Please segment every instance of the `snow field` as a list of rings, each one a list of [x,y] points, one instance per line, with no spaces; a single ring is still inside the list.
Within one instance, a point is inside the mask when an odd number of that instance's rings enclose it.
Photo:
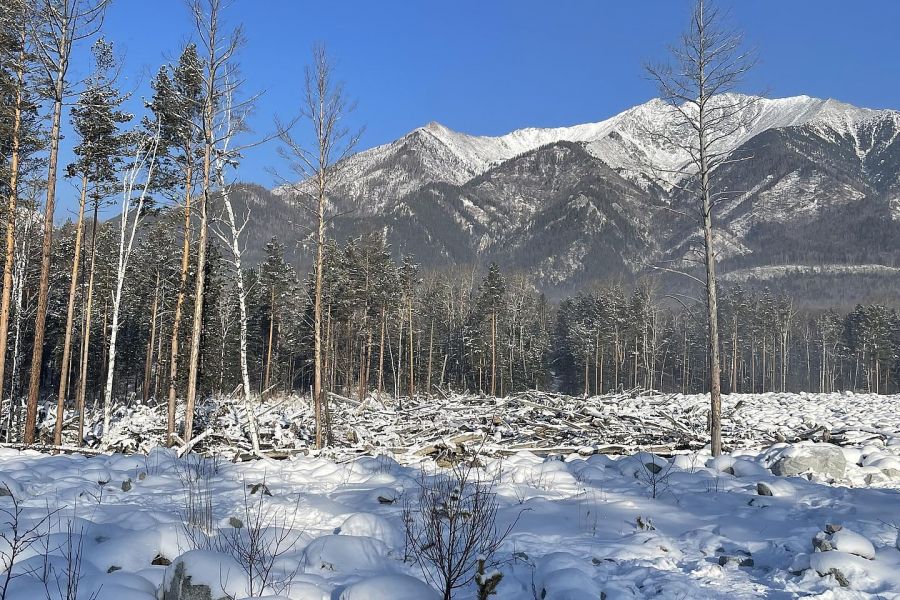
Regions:
[[[900,435],[896,415],[885,412],[896,399],[857,395],[769,395],[729,398],[725,403],[735,427],[747,427],[754,417],[762,438],[826,425],[852,442],[845,446],[809,441],[742,448],[714,459],[702,450],[666,458],[641,451],[621,456],[537,456],[529,452],[483,458],[478,473],[497,496],[497,527],[514,526],[493,557],[502,576],[495,599],[623,599],[900,598],[900,468]],[[0,559],[8,560],[14,540],[10,520],[17,514],[20,532],[34,526],[34,541],[14,558],[6,599],[65,598],[73,554],[81,558],[78,598],[114,600],[185,599],[172,592],[208,587],[211,598],[274,598],[294,600],[425,600],[442,597],[422,568],[408,557],[403,508],[417,504],[420,486],[442,471],[429,459],[402,464],[386,456],[331,459],[310,456],[237,462],[189,455],[179,460],[171,450],[153,449],[146,455],[85,457],[0,449],[0,479],[13,495],[0,497]],[[278,555],[249,572],[245,549],[253,547]],[[703,397],[675,397],[672,410],[686,410]],[[474,583],[456,590],[453,598],[476,598]]]

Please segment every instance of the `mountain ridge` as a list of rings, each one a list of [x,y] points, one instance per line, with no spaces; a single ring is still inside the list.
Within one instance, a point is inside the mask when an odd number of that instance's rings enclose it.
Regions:
[[[604,278],[634,279],[653,271],[652,265],[663,260],[686,265],[699,245],[694,220],[676,215],[690,210],[692,201],[679,184],[686,158],[683,152],[647,132],[661,127],[670,138],[678,134],[670,107],[656,98],[599,122],[556,128],[522,128],[500,136],[472,136],[431,121],[394,141],[356,154],[341,163],[342,178],[328,200],[345,215],[334,221],[331,234],[338,239],[375,230],[385,235],[397,253],[411,253],[426,267],[495,260],[508,267],[531,273],[539,283],[556,294]],[[714,102],[748,104],[738,123],[742,126],[716,150],[743,158],[718,170],[716,184],[728,194],[716,214],[722,274],[784,273],[816,278],[816,270],[766,267],[815,264],[900,265],[900,175],[900,114],[897,110],[860,108],[840,101],[803,96],[767,100],[735,95],[718,97]],[[273,191],[281,210],[295,202],[284,187]],[[833,273],[895,274],[885,269],[837,269]]]

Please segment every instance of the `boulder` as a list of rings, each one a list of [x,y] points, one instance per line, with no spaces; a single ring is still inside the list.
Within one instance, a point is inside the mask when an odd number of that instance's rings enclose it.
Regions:
[[[875,550],[872,542],[863,536],[857,533],[844,528],[834,532],[831,536],[831,542],[835,549],[842,552],[845,552],[871,560],[875,559]]]
[[[227,555],[210,551],[194,550],[181,555],[167,567],[163,582],[161,600],[229,600],[245,596],[249,587],[246,574],[233,558]]]
[[[756,489],[758,495],[763,496],[786,497],[792,496],[795,492],[794,488],[789,482],[772,478],[768,481],[761,481],[757,483]]]
[[[785,451],[772,467],[772,472],[777,475],[786,477],[809,473],[826,476],[835,479],[843,478],[847,465],[847,461],[841,449],[829,444],[811,444],[794,446]]]

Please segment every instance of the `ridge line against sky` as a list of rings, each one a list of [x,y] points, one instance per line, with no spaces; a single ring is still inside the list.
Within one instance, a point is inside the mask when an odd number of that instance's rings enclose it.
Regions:
[[[666,50],[686,27],[692,0],[639,0],[628,2],[515,0],[426,2],[352,0],[322,4],[301,0],[236,0],[226,13],[229,24],[243,23],[247,42],[238,57],[248,95],[263,91],[251,124],[260,135],[272,130],[274,115],[288,120],[298,108],[304,70],[315,42],[324,41],[350,96],[358,101],[353,125],[366,126],[359,151],[389,142],[433,120],[466,134],[495,136],[526,127],[560,127],[604,120],[656,96],[655,86],[644,76],[643,63],[667,59]],[[866,108],[900,108],[900,52],[893,41],[895,24],[900,21],[900,2],[881,0],[850,5],[840,0],[801,2],[719,0],[734,25],[744,32],[748,45],[758,48],[760,63],[741,90],[748,93],[764,91],[773,97],[804,95],[835,99]],[[181,47],[194,37],[189,13],[182,0],[112,0],[103,33],[125,57],[122,85],[135,93],[126,108],[141,115],[141,100],[150,95],[149,82],[162,63],[176,60]],[[273,142],[248,151],[237,173],[238,179],[272,187],[278,183],[271,170],[290,176]],[[71,218],[77,194],[73,185],[62,185],[60,219]],[[75,49],[73,80],[89,69],[89,47]],[[68,124],[61,157],[64,165],[71,160],[74,137]]]

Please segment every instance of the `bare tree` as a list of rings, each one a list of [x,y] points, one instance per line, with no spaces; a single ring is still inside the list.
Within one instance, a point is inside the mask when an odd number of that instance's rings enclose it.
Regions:
[[[709,354],[709,385],[711,398],[710,429],[712,455],[721,454],[721,376],[714,240],[713,207],[725,194],[716,190],[714,175],[719,168],[733,159],[727,142],[742,130],[753,107],[754,98],[732,93],[754,63],[752,52],[742,50],[744,38],[738,33],[727,29],[724,24],[725,16],[707,0],[697,0],[692,12],[690,25],[677,46],[671,48],[672,62],[662,65],[648,65],[647,70],[651,78],[657,82],[662,99],[669,105],[672,118],[671,128],[653,132],[660,140],[686,157],[685,164],[674,173],[681,180],[677,186],[687,191],[694,200],[703,240],[703,262],[706,280],[690,276],[704,286],[707,311]]]
[[[194,306],[188,369],[188,384],[186,394],[184,437],[186,443],[191,441],[193,425],[193,414],[197,391],[205,286],[208,237],[208,206],[214,182],[214,164],[217,150],[216,127],[222,115],[222,95],[227,86],[227,65],[243,41],[242,27],[237,27],[228,32],[223,32],[222,13],[227,4],[221,0],[189,0],[188,4],[194,19],[196,29],[204,55],[201,60],[203,67],[203,105],[201,117],[201,145],[203,150],[201,192],[197,206],[200,214]]]
[[[23,217],[19,214],[16,221],[21,221],[16,228],[18,238],[15,242],[11,279],[12,312],[12,319],[13,341],[11,350],[10,405],[10,409],[7,417],[6,442],[12,441],[12,432],[18,419],[18,415],[16,395],[18,390],[21,363],[20,354],[21,341],[23,336],[22,323],[25,314],[23,297],[30,253],[29,241],[33,225],[30,215]]]
[[[23,440],[27,445],[34,442],[35,428],[40,388],[49,287],[50,267],[59,146],[63,103],[70,91],[70,86],[67,79],[72,49],[75,44],[96,34],[101,27],[106,6],[110,0],[39,0],[34,8],[36,14],[35,47],[42,69],[49,100],[52,102],[52,122],[49,140],[49,161],[41,259],[41,270],[36,317],[25,426]]]
[[[426,580],[442,592],[444,600],[452,600],[455,591],[475,581],[479,588],[479,597],[488,597],[485,588],[492,589],[499,583],[500,577],[495,574],[497,565],[496,552],[515,527],[518,518],[502,524],[498,515],[500,506],[495,491],[497,480],[490,477],[485,478],[474,465],[466,462],[459,462],[448,470],[429,477],[424,474],[420,477],[417,504],[410,498],[403,507],[402,517],[405,525],[406,557],[419,565]]]
[[[109,443],[108,435],[112,405],[112,393],[117,351],[117,339],[123,287],[128,265],[137,231],[141,222],[142,213],[147,200],[156,165],[160,136],[160,132],[157,121],[157,129],[143,135],[137,146],[132,164],[123,178],[122,205],[120,217],[120,235],[115,287],[112,300],[112,316],[104,397],[103,436],[105,446]]]
[[[236,111],[233,98],[234,91],[238,84],[233,77],[226,76],[223,94],[223,116],[217,136],[221,143],[215,157],[215,174],[226,218],[227,234],[214,230],[218,236],[231,252],[239,312],[239,353],[244,407],[254,454],[260,452],[258,431],[255,410],[253,406],[247,356],[248,352],[248,330],[247,291],[244,280],[242,261],[244,248],[241,236],[250,218],[249,204],[246,215],[239,222],[232,203],[230,190],[226,177],[226,171],[230,163],[235,160],[236,155],[231,143],[235,133],[244,128],[245,109],[250,105],[245,104]]]
[[[352,132],[343,123],[355,107],[346,100],[343,85],[334,80],[334,66],[327,56],[324,45],[316,45],[313,50],[313,64],[306,69],[304,95],[300,117],[312,127],[314,147],[307,148],[292,135],[287,128],[280,125],[283,155],[290,160],[292,167],[301,180],[291,188],[300,197],[311,201],[312,206],[300,203],[315,214],[315,237],[316,251],[314,285],[314,328],[313,404],[315,413],[316,446],[320,448],[324,445],[323,414],[324,399],[323,390],[323,310],[324,260],[330,193],[340,177],[339,168],[341,161],[353,152],[362,132]]]

